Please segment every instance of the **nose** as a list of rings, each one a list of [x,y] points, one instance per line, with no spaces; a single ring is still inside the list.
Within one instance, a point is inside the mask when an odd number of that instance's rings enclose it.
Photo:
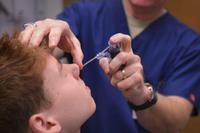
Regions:
[[[76,79],[79,79],[80,72],[80,68],[79,67],[77,64],[71,64],[70,66],[72,74]]]

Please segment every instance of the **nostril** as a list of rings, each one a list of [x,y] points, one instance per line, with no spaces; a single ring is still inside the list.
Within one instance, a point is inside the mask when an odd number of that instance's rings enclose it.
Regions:
[[[80,76],[80,69],[78,65],[74,64],[63,64],[63,71],[64,73],[72,75],[72,76],[78,80],[80,79],[79,74]]]
[[[80,71],[80,69],[78,65],[74,64],[72,64],[73,66],[72,65],[73,69],[72,72],[73,70],[73,76],[77,79],[79,79]]]

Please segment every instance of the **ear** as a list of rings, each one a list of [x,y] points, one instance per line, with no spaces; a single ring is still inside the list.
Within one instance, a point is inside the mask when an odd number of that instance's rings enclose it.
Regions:
[[[59,133],[61,131],[61,127],[58,121],[53,118],[43,115],[45,114],[39,113],[37,114],[35,114],[30,117],[29,122],[29,126],[30,130],[34,133]]]

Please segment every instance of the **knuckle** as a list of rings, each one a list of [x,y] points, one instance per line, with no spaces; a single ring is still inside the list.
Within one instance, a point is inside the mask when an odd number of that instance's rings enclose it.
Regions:
[[[140,82],[140,78],[138,74],[139,73],[135,73],[133,77],[132,76],[134,83],[138,84],[136,83]]]
[[[72,36],[72,39],[77,46],[80,47],[81,47],[81,45],[79,41],[76,37],[77,36]]]
[[[19,41],[21,42],[20,43],[24,45],[27,44],[27,41],[23,39]]]
[[[127,82],[126,86],[127,84],[127,88],[131,88],[133,86],[133,82]]]
[[[131,42],[132,39],[129,35],[125,35],[125,36],[127,40],[127,41]]]
[[[105,67],[101,61],[99,63],[100,66],[103,70],[105,73]]]
[[[47,17],[44,21],[49,23],[52,22],[52,19],[48,18]]]
[[[115,75],[114,73],[113,78],[114,80],[115,78],[115,82],[118,78],[119,79],[116,73]]]
[[[30,38],[28,36],[27,38],[27,33],[24,31],[23,31],[19,34],[18,39],[20,43],[25,45],[26,44],[27,44]]]
[[[116,79],[120,79],[119,80],[123,78],[121,72],[118,71],[115,75]]]
[[[56,28],[55,27],[53,31],[52,29],[52,32],[48,35],[52,37],[53,37],[53,38],[61,36],[60,35],[60,30]]]
[[[121,33],[117,33],[116,36],[123,36],[125,34]]]
[[[80,53],[80,56],[83,60],[84,56],[84,55],[81,51]]]
[[[124,91],[125,89],[125,87],[123,83],[119,82],[116,84],[116,86],[120,91]]]
[[[124,59],[126,58],[126,53],[124,52],[120,52],[119,55],[119,59],[123,60]]]
[[[109,69],[112,71],[116,68],[112,65],[109,65]]]
[[[26,30],[24,30],[20,32],[18,36],[18,38],[19,40],[23,38],[24,34],[24,31]]]
[[[24,38],[23,37],[20,41],[20,43],[24,45],[28,43],[28,41]]]
[[[39,20],[35,22],[38,26],[40,24],[44,22],[45,22],[45,20],[43,21]]]
[[[137,55],[135,55],[135,61],[137,62],[141,62],[141,58]]]
[[[122,83],[117,83],[117,85],[116,85],[119,90],[122,91],[123,91],[122,87],[124,87],[120,84]]]
[[[43,27],[47,26],[47,21],[45,19],[44,21],[40,20],[38,21],[37,21],[34,23],[38,26],[37,27]],[[41,28],[41,29],[42,29],[43,28]]]
[[[114,80],[112,78],[111,80],[111,84],[114,86],[116,86],[116,84]]]
[[[68,23],[64,21],[60,20],[59,21],[59,22],[62,27],[62,28],[67,29],[71,28],[70,27]]]
[[[136,71],[142,72],[143,70],[143,66],[140,64],[138,64],[136,68],[138,70]]]
[[[99,65],[102,66],[103,66],[103,64],[104,60],[102,59],[99,60]]]
[[[135,83],[140,83],[142,80],[142,78],[139,73],[135,73],[134,77]]]

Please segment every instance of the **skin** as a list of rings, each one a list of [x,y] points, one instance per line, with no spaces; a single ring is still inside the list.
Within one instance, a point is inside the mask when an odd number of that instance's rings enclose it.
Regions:
[[[93,98],[91,97],[90,90],[79,77],[80,71],[79,67],[75,64],[60,64],[53,56],[49,55],[47,58],[47,64],[45,69],[43,73],[44,83],[44,91],[47,96],[50,100],[52,104],[50,108],[46,109],[42,109],[42,111],[32,117],[30,121],[32,129],[35,129],[35,132],[38,133],[42,127],[41,126],[39,130],[37,126],[35,126],[39,123],[35,122],[34,124],[34,120],[39,117],[42,122],[40,123],[48,123],[45,128],[51,127],[53,133],[55,132],[64,133],[76,133],[80,132],[80,128],[83,123],[94,113],[95,109],[95,104]],[[57,130],[53,130],[53,128],[56,129]]]
[[[49,46],[50,48],[54,48],[58,46],[61,49],[66,52],[70,52],[71,53],[73,58],[73,62],[76,63],[81,69],[83,66],[82,62],[83,56],[83,54],[81,49],[79,40],[77,39],[70,29],[69,25],[65,22],[60,20],[46,19],[42,21],[38,21],[33,25],[29,25],[20,33],[19,38],[19,39],[23,45],[27,45],[33,47],[39,46],[44,38],[48,35]],[[56,54],[58,54],[57,52],[56,50]]]
[[[122,48],[120,53],[110,62],[105,58],[100,59],[100,65],[106,74],[110,79],[112,85],[116,86],[129,101],[136,105],[139,105],[145,102],[150,96],[150,92],[144,84],[143,67],[140,61],[140,57],[134,54],[131,49],[131,39],[129,36],[121,34],[116,34],[111,37],[109,41],[111,44],[118,43],[122,43]],[[165,96],[158,93],[158,100],[156,104],[149,108],[145,110],[136,112],[137,118],[140,124],[146,129],[152,132],[157,133],[176,133],[180,131],[186,124],[190,116],[193,107],[191,103],[187,100],[183,98],[176,96]],[[68,44],[64,43],[64,45],[60,48],[67,48],[68,51],[72,50],[72,54],[75,58],[74,57],[74,61],[81,66],[80,60],[82,60],[82,56],[79,44],[75,45],[77,41],[70,41],[68,40],[76,40],[68,25],[64,21],[48,19],[46,20],[36,22],[37,27],[27,27],[21,34],[20,39],[26,44],[37,46],[42,39],[49,33],[50,46],[59,46],[58,42],[63,41],[62,36],[68,41]],[[148,20],[152,20],[158,17],[161,13],[163,9],[164,4],[166,0],[123,0],[125,11],[128,14],[137,18],[144,21]],[[124,65],[125,74],[123,75],[120,68],[121,65]],[[67,33],[69,34],[62,34]]]

